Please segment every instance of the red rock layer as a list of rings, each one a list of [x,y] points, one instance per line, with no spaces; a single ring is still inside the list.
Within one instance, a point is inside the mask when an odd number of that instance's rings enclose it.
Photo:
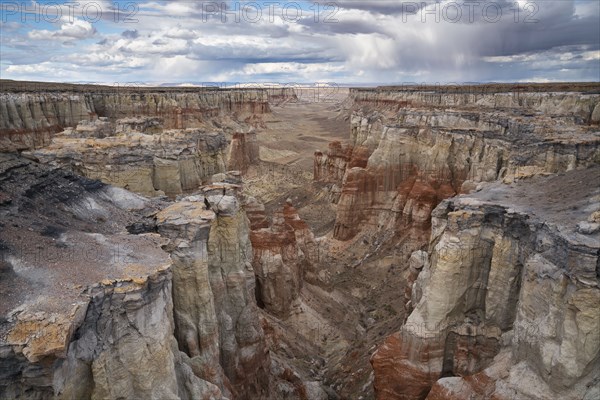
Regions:
[[[452,181],[437,180],[422,174],[415,167],[411,168],[397,166],[386,170],[376,169],[368,169],[356,167],[347,170],[338,206],[336,222],[334,228],[334,238],[341,240],[351,240],[379,210],[390,209],[396,214],[394,227],[400,229],[412,223],[427,225],[430,220],[431,212],[441,200],[456,195]]]
[[[246,210],[251,226],[250,238],[253,249],[253,265],[257,280],[256,293],[258,304],[272,314],[284,319],[288,315],[301,289],[305,273],[310,270],[312,255],[316,253],[314,237],[308,226],[299,216],[296,210],[289,201],[284,205],[283,210],[274,214],[272,224],[268,223],[263,205],[251,198],[247,201]]]
[[[409,334],[397,332],[387,338],[372,356],[371,363],[375,372],[374,388],[378,399],[383,400],[397,399],[410,400],[421,400],[426,397],[431,387],[439,377],[441,373],[442,361],[444,350],[443,342],[436,338],[428,340],[416,340]]]
[[[415,336],[405,330],[388,337],[372,356],[371,363],[375,372],[375,379],[374,383],[377,399],[382,400],[400,399],[405,400],[421,400],[427,397],[430,390],[436,381],[445,376],[467,376],[481,371],[488,366],[499,351],[499,344],[495,338],[478,335],[470,336],[460,335],[454,332],[443,332],[428,338]],[[437,390],[442,391],[443,387]]]

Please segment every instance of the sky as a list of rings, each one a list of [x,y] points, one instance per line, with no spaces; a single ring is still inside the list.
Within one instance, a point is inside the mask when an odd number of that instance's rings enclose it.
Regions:
[[[171,1],[75,0],[14,1],[0,0],[0,77],[7,79],[67,82],[190,84],[215,82],[246,83],[326,83],[364,85],[418,83],[600,81],[600,0],[456,0],[421,0],[417,2],[399,0],[277,1]]]

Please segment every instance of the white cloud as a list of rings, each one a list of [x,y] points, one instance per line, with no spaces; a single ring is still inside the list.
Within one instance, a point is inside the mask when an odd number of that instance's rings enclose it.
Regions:
[[[308,64],[293,62],[280,62],[276,63],[262,63],[248,64],[243,68],[242,73],[247,75],[270,74],[292,74],[323,73],[340,72],[344,70],[344,66],[338,65],[316,63]]]
[[[599,2],[566,0],[538,2],[537,24],[526,24],[522,21],[526,14],[521,0],[520,23],[514,22],[514,1],[498,0],[504,11],[502,19],[496,23],[487,22],[479,15],[475,23],[468,23],[465,13],[459,23],[434,22],[434,15],[427,15],[428,22],[423,24],[420,13],[402,16],[401,7],[388,1],[358,2],[342,0],[335,4],[341,7],[335,15],[337,23],[315,22],[311,11],[296,23],[284,20],[278,8],[271,22],[265,14],[258,22],[240,21],[223,23],[217,15],[204,21],[200,2],[182,1],[150,1],[138,4],[137,23],[115,22],[113,4],[110,0],[97,0],[104,12],[102,22],[95,24],[80,18],[70,21],[63,18],[55,29],[31,29],[31,25],[9,26],[3,23],[1,72],[4,78],[13,76],[39,78],[58,74],[75,79],[81,75],[100,77],[112,82],[119,73],[126,80],[146,80],[193,82],[215,80],[262,81],[266,80],[297,81],[394,82],[415,80],[431,81],[517,80],[531,78],[564,76],[562,70],[569,70],[569,79],[596,79],[599,73],[600,41],[598,37],[600,10]],[[91,1],[79,0],[78,12]],[[95,44],[82,41],[96,37]],[[442,8],[451,1],[443,0]]]
[[[79,19],[74,19],[70,22],[65,16],[59,30],[52,31],[48,30],[33,30],[28,33],[28,38],[35,40],[79,40],[91,38],[96,34],[96,30],[90,22]]]

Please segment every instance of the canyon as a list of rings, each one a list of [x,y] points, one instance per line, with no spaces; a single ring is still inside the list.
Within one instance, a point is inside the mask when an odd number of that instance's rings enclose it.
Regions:
[[[122,88],[1,81],[0,104],[0,398],[311,399],[595,399],[600,393],[600,84],[547,84],[353,88]],[[318,96],[304,96],[302,90],[319,91]]]

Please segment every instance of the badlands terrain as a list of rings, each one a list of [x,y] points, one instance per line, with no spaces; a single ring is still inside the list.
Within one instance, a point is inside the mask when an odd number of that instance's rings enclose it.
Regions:
[[[0,399],[411,399],[596,399],[600,397],[600,84],[552,84],[353,88],[273,88],[269,89],[147,88],[65,85],[0,80]]]

